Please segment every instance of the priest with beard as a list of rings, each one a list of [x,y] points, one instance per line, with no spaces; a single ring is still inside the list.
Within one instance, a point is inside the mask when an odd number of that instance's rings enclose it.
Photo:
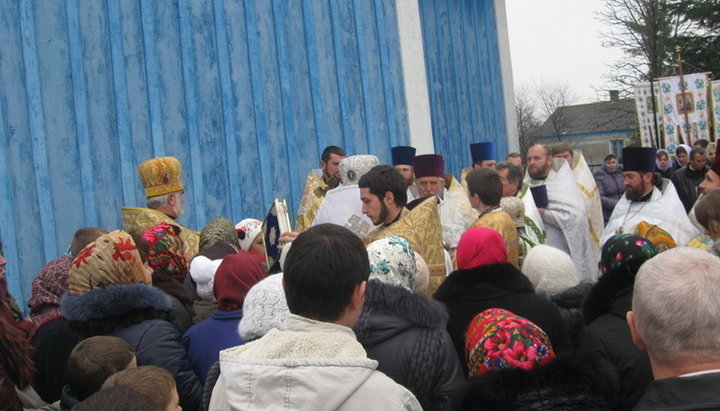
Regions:
[[[553,159],[548,148],[540,144],[536,144],[528,150],[527,159],[527,170],[530,177],[525,181],[532,187],[544,185],[546,189],[549,202],[545,208],[538,208],[546,229],[546,244],[567,252],[572,258],[581,281],[596,281],[598,276],[596,249],[591,237],[585,204],[581,193],[575,183],[575,177],[569,165],[565,159]]]
[[[145,189],[146,199],[146,208],[134,207],[123,207],[121,211],[124,230],[129,233],[140,233],[163,222],[180,227],[180,237],[183,242],[183,250],[186,258],[191,258],[199,252],[200,233],[189,229],[176,222],[184,213],[184,187],[182,177],[182,166],[177,158],[168,156],[150,159],[140,164],[138,171],[139,177]]]
[[[602,244],[615,234],[633,233],[640,222],[644,222],[662,229],[668,233],[677,245],[682,246],[686,245],[699,232],[691,222],[672,182],[667,179],[658,178],[654,172],[655,168],[655,149],[643,147],[625,147],[623,151],[624,182],[625,193],[618,202],[606,226],[601,240]]]

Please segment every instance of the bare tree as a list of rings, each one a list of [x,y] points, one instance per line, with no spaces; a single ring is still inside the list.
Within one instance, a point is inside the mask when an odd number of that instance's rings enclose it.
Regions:
[[[526,86],[518,86],[515,91],[515,110],[518,134],[520,151],[524,159],[529,148],[535,144],[536,139],[534,133],[541,124],[536,113],[536,105],[531,95],[531,90]]]
[[[542,117],[546,118],[551,128],[555,135],[560,136],[567,126],[565,114],[562,108],[574,104],[578,99],[577,95],[572,91],[567,83],[558,82],[552,83],[541,83],[535,86],[535,92],[538,102],[538,108]]]
[[[602,33],[605,47],[619,47],[624,51],[625,57],[611,65],[611,72],[604,77],[609,81],[611,89],[619,89],[624,96],[632,93],[634,85],[655,78],[672,75],[674,71],[674,48],[677,44],[677,37],[686,35],[691,30],[691,24],[677,16],[671,7],[672,0],[605,0],[605,8],[598,14],[598,18],[610,27],[606,32]]]

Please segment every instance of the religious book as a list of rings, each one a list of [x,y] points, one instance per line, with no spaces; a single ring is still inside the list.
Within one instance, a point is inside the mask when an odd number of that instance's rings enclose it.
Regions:
[[[263,222],[262,229],[266,251],[266,259],[268,268],[271,273],[277,264],[278,266],[281,253],[280,235],[285,232],[292,231],[287,205],[285,200],[274,199],[267,216]]]

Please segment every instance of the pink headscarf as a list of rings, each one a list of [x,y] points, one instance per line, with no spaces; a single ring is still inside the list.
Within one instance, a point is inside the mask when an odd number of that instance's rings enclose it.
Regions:
[[[456,260],[459,269],[465,269],[508,262],[507,252],[505,244],[500,234],[493,230],[486,228],[475,227],[468,230],[463,234],[458,244]]]

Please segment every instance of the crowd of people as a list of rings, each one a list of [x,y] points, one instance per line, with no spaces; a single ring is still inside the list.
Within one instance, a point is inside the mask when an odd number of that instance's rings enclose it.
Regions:
[[[664,150],[624,147],[621,157],[606,155],[602,168],[592,172],[581,151],[564,144],[530,146],[526,156],[511,152],[500,162],[492,142],[471,144],[472,164],[457,178],[446,172],[442,154],[417,155],[413,146],[392,147],[392,165],[383,165],[375,155],[348,155],[338,146],[328,146],[321,155],[320,168],[309,173],[293,231],[282,233],[280,261],[268,258],[263,222],[250,216],[236,223],[218,216],[197,232],[178,223],[184,212],[182,165],[173,156],[150,159],[137,168],[147,199],[146,207],[123,207],[123,228],[82,227],[69,240],[68,253],[47,263],[33,281],[27,319],[7,289],[6,262],[0,254],[0,410],[213,410],[270,409],[327,410],[447,410],[578,409],[599,410],[720,409],[720,222],[720,160],[705,140]]]

